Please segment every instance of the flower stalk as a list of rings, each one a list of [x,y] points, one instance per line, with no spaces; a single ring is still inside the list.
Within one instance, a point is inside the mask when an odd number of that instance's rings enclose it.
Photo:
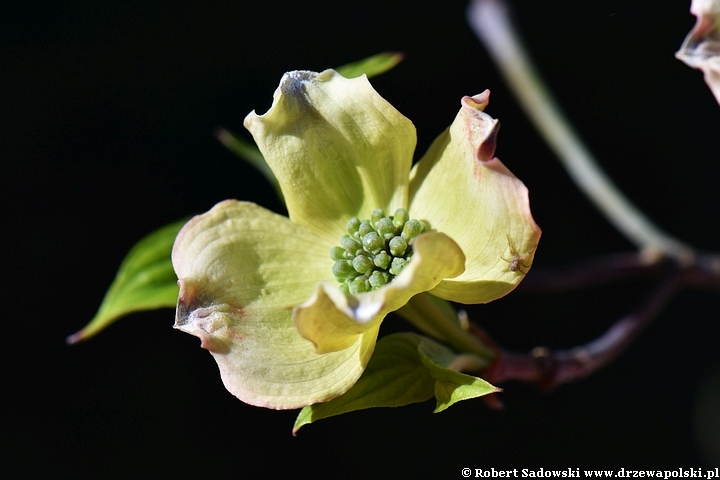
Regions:
[[[453,308],[445,301],[426,293],[421,293],[412,298],[405,306],[399,309],[396,313],[422,331],[446,343],[459,352],[473,353],[486,360],[488,365],[496,356],[496,352],[485,344],[463,326]]]

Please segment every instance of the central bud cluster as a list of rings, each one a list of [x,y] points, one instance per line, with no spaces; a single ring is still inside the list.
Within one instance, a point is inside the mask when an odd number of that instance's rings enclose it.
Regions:
[[[387,284],[400,273],[413,255],[411,243],[414,238],[428,230],[428,226],[422,221],[410,219],[406,210],[398,208],[393,216],[386,216],[382,209],[372,210],[370,220],[353,217],[346,224],[347,233],[340,238],[340,246],[333,247],[329,254],[335,262],[332,271],[343,292],[347,294],[356,294],[378,289]]]

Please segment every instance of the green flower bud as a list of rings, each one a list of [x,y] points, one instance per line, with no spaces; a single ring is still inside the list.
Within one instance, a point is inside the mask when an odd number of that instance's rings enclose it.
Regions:
[[[363,293],[370,291],[371,287],[369,282],[364,276],[360,276],[348,284],[350,293],[354,295],[354,294]]]
[[[374,253],[377,253],[382,250],[385,245],[384,240],[374,231],[362,236],[362,244],[366,251]]]
[[[374,209],[371,213],[371,221],[372,225],[377,226],[377,222],[381,219],[385,217],[384,211],[381,209]]]
[[[364,274],[369,272],[373,269],[374,265],[373,261],[367,256],[363,255],[357,255],[352,261],[352,265],[355,271],[361,274]]]
[[[377,221],[375,225],[377,233],[385,240],[389,240],[395,236],[396,228],[392,220],[387,217],[383,217]]]
[[[393,259],[391,266],[389,270],[390,274],[391,274],[396,276],[400,274],[400,273],[407,263],[408,262],[404,259],[399,257],[397,257]]]
[[[347,232],[351,235],[353,235],[357,232],[361,222],[357,217],[353,217],[347,222],[346,227]]]
[[[398,208],[395,212],[393,218],[393,222],[397,229],[401,229],[404,225],[409,219],[408,211],[402,208]]]
[[[342,247],[349,253],[354,256],[358,249],[362,249],[362,244],[355,239],[347,235],[343,235],[340,242]]]
[[[400,257],[404,255],[407,249],[408,245],[406,241],[400,236],[395,236],[390,240],[388,244],[391,254],[396,257]]]
[[[359,238],[361,238],[370,233],[375,231],[374,227],[371,225],[369,221],[365,220],[363,220],[357,232],[359,236]]]
[[[423,223],[417,220],[412,219],[405,223],[402,233],[402,237],[405,241],[409,243],[413,239],[422,233],[423,233],[425,227]]]
[[[380,288],[385,285],[390,281],[390,275],[386,272],[374,271],[369,278],[369,282],[372,288],[372,289],[376,289]]]
[[[336,260],[336,261],[346,259],[346,251],[345,249],[341,247],[335,246],[336,247],[332,247],[330,251],[330,255],[331,259]]]
[[[334,263],[332,268],[332,272],[335,277],[339,282],[343,282],[349,278],[353,278],[358,275],[356,271],[353,267],[352,262],[345,260],[339,260]]]
[[[376,254],[373,259],[373,263],[379,268],[386,270],[388,269],[392,261],[392,257],[388,253],[383,250]]]

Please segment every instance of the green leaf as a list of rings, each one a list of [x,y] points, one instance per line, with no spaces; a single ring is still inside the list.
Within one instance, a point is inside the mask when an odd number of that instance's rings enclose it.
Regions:
[[[470,355],[457,355],[446,347],[426,337],[413,333],[396,333],[383,338],[378,342],[366,370],[353,387],[341,396],[324,403],[315,404],[302,408],[296,420],[293,431],[297,432],[302,426],[321,419],[358,410],[376,407],[396,407],[425,401],[435,396],[437,400],[436,412],[442,411],[458,401],[500,391],[484,380],[452,370],[464,367],[474,369],[486,364],[481,358]]]
[[[222,127],[217,127],[215,131],[215,136],[224,146],[257,169],[268,181],[273,187],[280,200],[284,203],[284,198],[277,179],[257,146],[244,140],[236,134]]]
[[[379,75],[388,71],[396,66],[403,58],[403,54],[398,52],[384,52],[334,69],[346,78],[352,78],[360,76],[364,73],[369,78]]]
[[[485,364],[484,360],[470,355],[455,355],[445,347],[428,339],[418,346],[419,355],[423,364],[435,380],[434,394],[437,402],[434,413],[438,413],[448,408],[458,401],[469,399],[501,391],[498,388],[479,378],[458,372],[464,367],[475,368]]]
[[[67,342],[72,344],[92,337],[118,319],[130,313],[167,307],[174,308],[177,302],[178,290],[177,280],[171,261],[171,251],[176,235],[187,220],[182,220],[164,227],[146,236],[133,247],[123,261],[114,280],[106,294],[97,313],[89,323],[81,330],[67,338]]]

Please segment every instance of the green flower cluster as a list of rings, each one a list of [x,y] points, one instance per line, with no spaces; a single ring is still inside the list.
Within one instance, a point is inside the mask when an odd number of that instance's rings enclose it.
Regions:
[[[398,207],[393,216],[386,216],[382,209],[376,209],[371,212],[371,219],[360,220],[356,217],[351,218],[346,225],[347,234],[342,235],[340,242],[341,246],[335,246],[330,251],[330,256],[335,262],[331,270],[340,285],[340,290],[347,294],[356,294],[379,289],[388,283],[400,273],[413,255],[411,243],[414,238],[427,231],[429,227],[422,221],[410,219],[406,210]]]

